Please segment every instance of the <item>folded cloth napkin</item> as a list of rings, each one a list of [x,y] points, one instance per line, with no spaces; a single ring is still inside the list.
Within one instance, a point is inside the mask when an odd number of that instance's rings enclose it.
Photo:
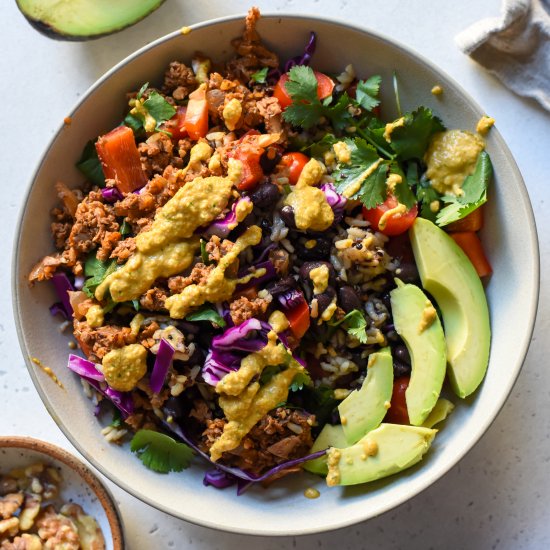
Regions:
[[[484,19],[476,23],[456,36],[455,40],[459,48],[495,75],[507,86],[519,95],[535,98],[545,109],[550,110],[550,0],[504,0],[501,17]]]

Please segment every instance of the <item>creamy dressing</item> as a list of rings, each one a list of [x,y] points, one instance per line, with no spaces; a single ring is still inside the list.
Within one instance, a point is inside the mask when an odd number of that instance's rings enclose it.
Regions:
[[[292,207],[294,211],[296,225],[298,229],[303,230],[311,229],[315,231],[323,231],[329,228],[334,221],[334,214],[332,209],[328,203],[325,195],[321,189],[315,187],[320,181],[325,172],[325,167],[318,161],[314,159],[310,159],[304,167],[298,180],[292,191],[285,199],[284,204]]]
[[[405,119],[406,118],[402,117],[398,119],[385,125],[385,129],[383,135],[384,139],[389,143],[391,143],[391,135],[396,128],[403,127],[405,123]]]
[[[381,158],[372,164],[363,172],[352,182],[345,188],[342,194],[344,197],[349,198],[356,194],[360,189],[363,183],[378,167],[382,161]]]
[[[484,140],[478,135],[462,130],[455,129],[434,134],[424,158],[427,165],[426,174],[430,181],[433,188],[443,194],[459,196],[463,193],[461,187],[465,178],[473,173],[479,154],[485,147]]]
[[[101,370],[105,377],[107,384],[113,389],[124,392],[130,391],[135,388],[138,381],[146,374],[147,368],[146,360],[147,356],[147,349],[140,344],[131,344],[121,348],[117,348],[112,350],[103,357]]]
[[[310,270],[309,276],[314,285],[313,292],[315,295],[323,293],[326,289],[328,285],[329,279],[329,270],[326,265],[322,265],[316,268]]]

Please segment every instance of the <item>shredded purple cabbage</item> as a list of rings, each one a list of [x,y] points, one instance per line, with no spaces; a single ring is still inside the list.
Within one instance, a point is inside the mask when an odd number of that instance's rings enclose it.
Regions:
[[[66,273],[59,271],[53,274],[53,276],[51,280],[53,284],[62,306],[66,313],[67,319],[71,319],[73,314],[73,309],[70,302],[68,291],[73,291],[75,290]]]
[[[267,343],[267,335],[271,328],[269,324],[254,318],[245,321],[239,325],[228,329],[221,335],[217,336],[212,339],[212,349],[231,352],[236,350],[248,352],[256,352],[263,348]]]
[[[293,67],[299,65],[309,65],[316,48],[316,34],[312,31],[308,42],[304,50],[304,53],[300,56],[296,56],[288,60],[285,64],[284,68],[284,72],[287,73]]]
[[[151,390],[155,393],[159,393],[163,386],[175,353],[174,349],[167,340],[161,339],[149,383]]]
[[[67,367],[74,372],[88,380],[94,380],[100,382],[105,381],[105,377],[98,369],[96,364],[75,354],[70,354],[69,357]]]
[[[238,201],[234,202],[231,209],[222,220],[215,221],[202,233],[207,236],[216,235],[221,238],[225,238],[231,231],[237,227],[238,223],[236,214],[238,205],[242,203],[250,203],[251,199],[248,197],[241,197]]]
[[[278,295],[277,298],[279,302],[285,311],[288,311],[294,309],[302,304],[305,300],[303,293],[297,289],[292,289],[287,292]]]
[[[105,187],[101,189],[102,198],[108,203],[114,203],[123,199],[123,196],[119,190],[115,187]]]
[[[239,369],[242,357],[227,351],[220,351],[211,349],[206,358],[201,373],[205,382],[213,386],[214,386],[226,375]]]
[[[263,283],[270,281],[276,277],[277,275],[274,265],[270,260],[263,261],[265,262],[258,263],[251,268],[241,271],[238,276],[241,278],[245,277],[258,270],[265,269],[265,274],[257,277],[252,277],[248,282],[237,285],[236,290],[238,292]]]
[[[82,290],[83,287],[85,283],[85,277],[83,276],[75,276],[74,285],[75,289],[78,290]]]
[[[131,415],[134,411],[134,403],[130,392],[121,392],[113,389],[107,386],[104,390],[99,383],[105,381],[104,375],[98,370],[96,364],[88,360],[73,354],[69,354],[68,368],[83,378],[97,391],[111,402],[123,413],[124,417]]]
[[[337,223],[341,221],[343,217],[344,213],[344,209],[348,200],[343,196],[338,193],[334,185],[330,182],[322,185],[320,188],[323,192],[329,205],[330,205],[333,211],[334,215],[334,222]]]
[[[234,476],[218,469],[217,467],[206,472],[203,481],[203,485],[207,486],[211,485],[219,489],[222,489],[233,485],[237,482],[237,478]]]
[[[326,449],[295,459],[287,461],[272,468],[260,476],[256,476],[238,468],[227,466],[212,462],[209,456],[205,453],[190,439],[179,425],[174,422],[163,422],[164,426],[188,445],[195,450],[197,454],[213,465],[219,470],[231,475],[238,479],[249,483],[242,483],[238,493],[240,495],[245,492],[248,487],[254,483],[260,482],[264,481],[273,475],[288,468],[295,466],[304,462],[318,458],[322,456],[326,453]]]
[[[53,316],[60,315],[66,319],[69,319],[67,315],[67,313],[62,303],[60,302],[56,302],[49,307],[50,314]]]
[[[260,249],[261,251],[260,255],[255,260],[255,262],[260,263],[264,261],[267,257],[271,251],[277,247],[277,243],[272,242],[269,237],[268,239],[262,241],[255,249]]]

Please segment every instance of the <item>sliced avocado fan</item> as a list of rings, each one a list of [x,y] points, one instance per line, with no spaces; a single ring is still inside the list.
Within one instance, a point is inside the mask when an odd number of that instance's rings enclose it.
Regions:
[[[32,26],[49,37],[64,40],[86,40],[103,36],[116,32],[136,23],[148,15],[160,6],[165,0],[21,0],[17,0],[17,4],[20,10]]]

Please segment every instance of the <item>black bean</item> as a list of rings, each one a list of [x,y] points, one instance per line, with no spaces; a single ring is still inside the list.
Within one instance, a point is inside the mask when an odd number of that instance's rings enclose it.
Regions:
[[[272,221],[270,217],[263,217],[260,222],[260,228],[262,229],[262,233],[265,234],[269,232],[271,232],[272,225]]]
[[[268,207],[272,205],[278,201],[280,196],[280,192],[277,186],[273,183],[267,182],[259,185],[249,196],[252,201],[254,205],[260,208],[264,208]]]
[[[292,206],[286,205],[279,211],[279,214],[286,226],[292,229],[296,229],[295,217],[294,210]]]
[[[288,276],[279,280],[272,282],[267,285],[267,289],[269,293],[273,296],[287,292],[292,289],[296,288],[296,282],[294,278],[290,276]]]
[[[334,299],[336,295],[336,292],[332,286],[328,286],[324,292],[320,294],[314,295],[318,303],[318,312],[319,318],[323,312],[327,309]]]
[[[388,331],[387,330],[386,337],[390,342],[400,342],[401,340],[400,336],[398,334],[394,329]]]
[[[420,278],[419,275],[418,270],[415,264],[411,262],[404,262],[395,270],[394,275],[405,283],[414,283],[418,282]]]
[[[323,261],[307,261],[302,264],[299,272],[300,278],[304,281],[310,280],[309,276],[311,271],[315,269],[324,265],[328,268],[329,276],[329,280],[334,280],[335,276],[335,272],[333,266],[329,262]]]
[[[362,310],[362,302],[354,288],[348,285],[344,285],[339,288],[338,292],[338,296],[339,304],[342,308],[347,313],[353,310]]]
[[[175,419],[182,418],[185,413],[182,401],[179,397],[169,397],[165,403],[163,408],[166,415],[171,416]]]
[[[411,371],[411,369],[410,365],[407,365],[397,360],[395,360],[393,364],[394,378],[398,378],[404,376],[410,375]]]
[[[297,256],[305,261],[324,260],[329,259],[330,255],[331,244],[330,240],[322,238],[315,238],[315,245],[311,248],[307,248],[303,243],[296,243],[296,252]]]
[[[411,364],[411,360],[409,352],[406,346],[404,345],[398,345],[393,348],[393,354],[396,360],[398,360],[403,363],[409,365]]]
[[[268,147],[264,154],[260,158],[260,165],[264,173],[271,173],[275,168],[282,156],[279,150],[275,147]]]

